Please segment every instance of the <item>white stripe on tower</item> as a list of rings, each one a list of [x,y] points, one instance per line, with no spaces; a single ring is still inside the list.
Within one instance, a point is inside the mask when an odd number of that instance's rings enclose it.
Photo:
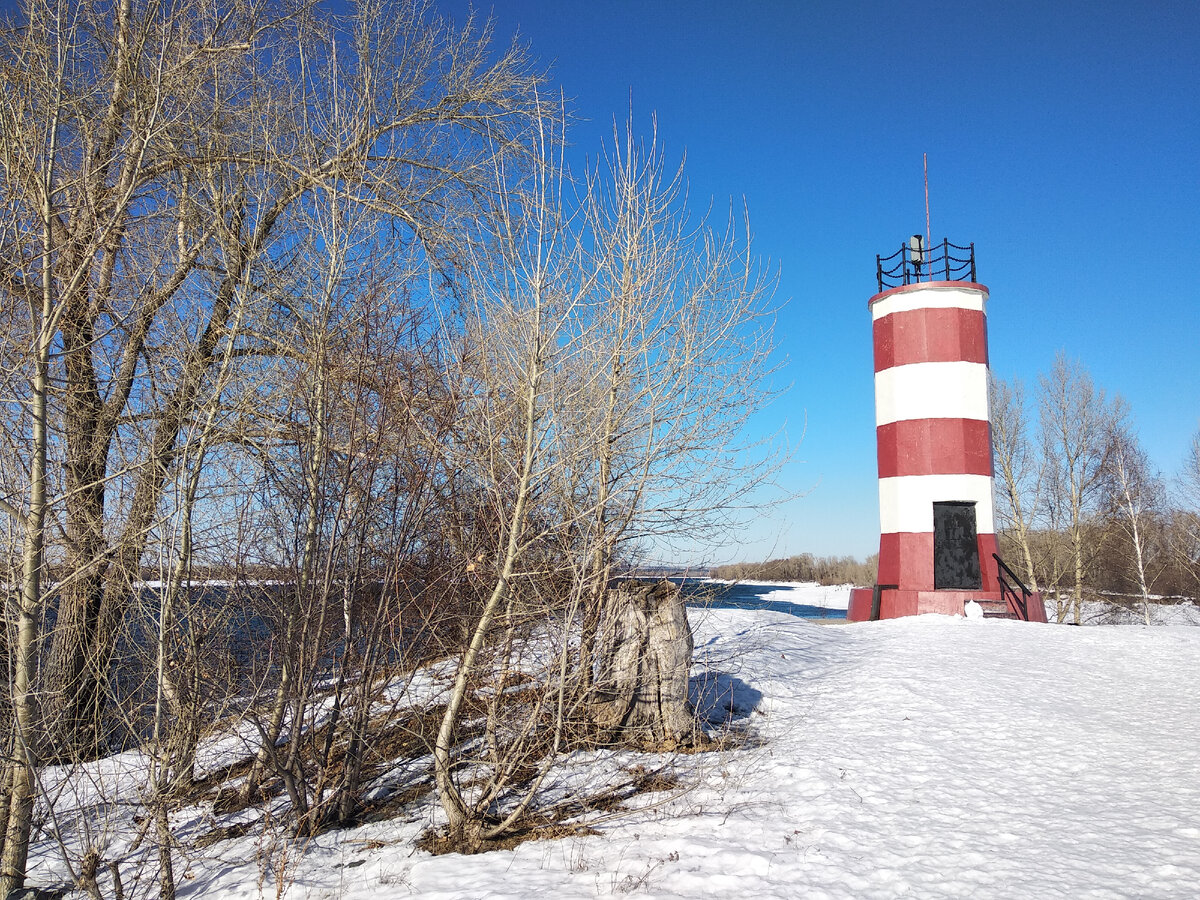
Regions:
[[[988,420],[988,371],[985,364],[972,362],[923,362],[892,367],[877,373],[875,377],[877,426],[899,421],[942,418]]]
[[[891,290],[901,293],[885,292],[872,301],[871,309],[873,320],[877,320],[886,315],[918,309],[950,308],[971,310],[986,313],[987,289],[980,293],[981,286],[967,288],[948,286],[931,287],[929,282]]]
[[[982,497],[990,497],[993,481],[989,476],[952,474],[946,475],[904,476],[879,479],[881,530],[882,534],[907,533],[931,533],[934,527],[932,508],[934,502],[953,500],[976,501],[977,532],[981,534],[994,534],[994,526],[992,504],[979,502]]]

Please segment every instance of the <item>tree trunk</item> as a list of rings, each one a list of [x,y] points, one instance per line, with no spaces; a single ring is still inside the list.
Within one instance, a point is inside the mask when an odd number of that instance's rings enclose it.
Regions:
[[[1083,599],[1083,571],[1084,567],[1083,556],[1083,536],[1078,525],[1072,527],[1072,542],[1074,569],[1074,594],[1072,601],[1074,621],[1074,625],[1080,625]]]
[[[666,580],[658,582],[630,581],[615,589],[610,602],[610,617],[603,635],[601,666],[592,703],[593,720],[611,739],[642,746],[664,746],[672,748],[693,742],[696,736],[695,718],[688,701],[688,684],[693,642],[681,588]]]

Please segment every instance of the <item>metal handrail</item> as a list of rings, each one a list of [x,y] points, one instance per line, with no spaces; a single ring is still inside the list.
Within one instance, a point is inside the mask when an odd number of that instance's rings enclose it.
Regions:
[[[877,255],[877,285],[880,293],[889,288],[918,283],[923,280],[968,281],[973,283],[977,281],[974,249],[973,242],[966,246],[955,245],[944,239],[940,245],[935,244],[930,248],[915,248],[904,242],[898,251],[886,257]],[[966,253],[960,257],[951,251]]]
[[[1028,604],[1033,595],[1020,579],[1003,561],[997,554],[993,553],[993,557],[998,565],[997,579],[1001,589],[1001,595],[1007,600],[1010,595],[1023,621],[1029,621]],[[1019,597],[1015,590],[1005,577],[1006,576],[1020,588],[1021,593]]]

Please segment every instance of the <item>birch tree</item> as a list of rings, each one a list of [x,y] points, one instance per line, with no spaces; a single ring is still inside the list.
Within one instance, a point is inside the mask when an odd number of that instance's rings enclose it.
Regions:
[[[1153,470],[1148,457],[1130,428],[1119,421],[1112,423],[1115,431],[1111,436],[1110,493],[1109,505],[1126,540],[1129,550],[1129,569],[1141,600],[1145,625],[1151,625],[1150,593],[1157,553],[1153,525],[1162,508],[1163,497],[1161,480]]]
[[[1119,400],[1109,401],[1102,389],[1097,389],[1083,365],[1059,353],[1048,375],[1041,377],[1039,404],[1042,436],[1053,498],[1066,531],[1070,547],[1072,588],[1070,609],[1075,624],[1080,624],[1086,571],[1098,548],[1088,544],[1088,516],[1097,510],[1103,495],[1112,455],[1114,424],[1123,418],[1123,406]],[[1060,605],[1059,622],[1065,618],[1068,610]]]
[[[1003,529],[1017,545],[1028,584],[1031,590],[1038,591],[1038,579],[1031,546],[1031,533],[1034,529],[1042,499],[1044,467],[1029,433],[1026,417],[1023,385],[1018,381],[1008,383],[993,377],[990,383],[990,421],[994,469],[997,477],[997,513]]]

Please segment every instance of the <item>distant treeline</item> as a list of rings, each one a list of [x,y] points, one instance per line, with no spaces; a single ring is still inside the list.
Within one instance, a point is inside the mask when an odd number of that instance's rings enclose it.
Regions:
[[[869,556],[865,561],[849,556],[818,557],[807,552],[789,557],[754,563],[736,563],[714,567],[711,571],[712,577],[725,580],[746,580],[816,582],[824,585],[847,584],[868,587],[875,583],[878,561],[878,554]]]

